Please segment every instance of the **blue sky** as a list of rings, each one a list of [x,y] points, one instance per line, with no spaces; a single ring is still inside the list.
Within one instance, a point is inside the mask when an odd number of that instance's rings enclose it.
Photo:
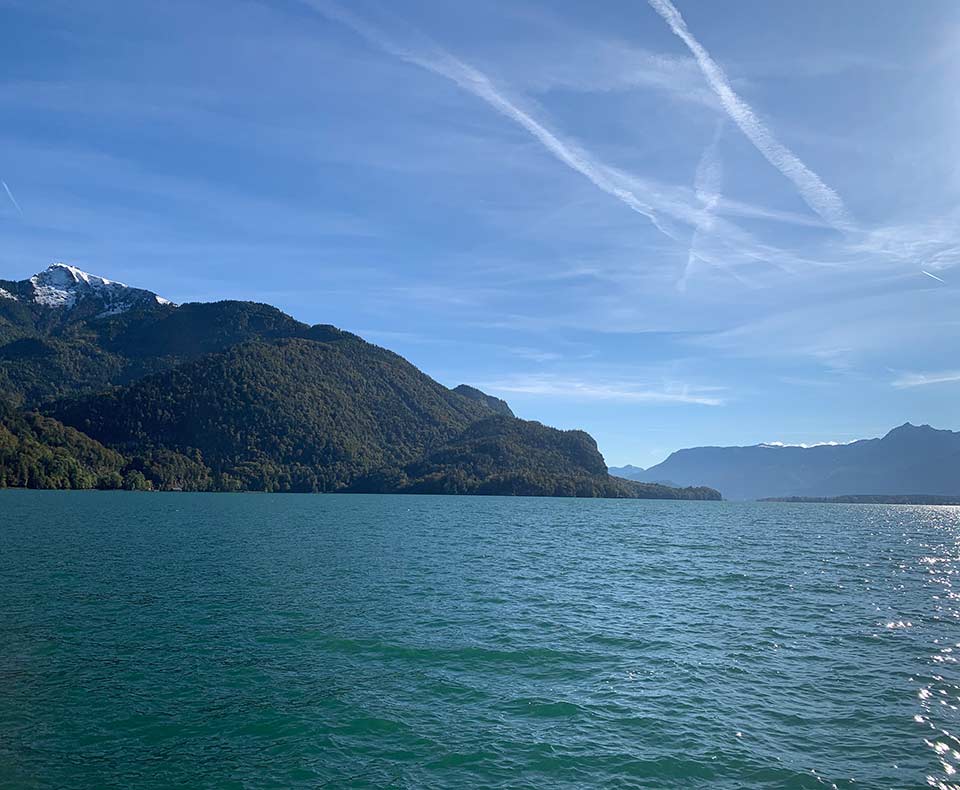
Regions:
[[[0,91],[0,174],[14,200],[0,196],[4,278],[21,279],[59,259],[181,302],[233,298],[271,302],[303,321],[333,323],[397,351],[446,385],[468,382],[507,399],[520,416],[593,433],[610,464],[651,465],[679,447],[704,444],[809,443],[875,436],[907,420],[960,429],[960,290],[960,107],[957,97],[960,3],[707,1],[499,2],[268,0],[144,1],[0,0],[4,37]]]

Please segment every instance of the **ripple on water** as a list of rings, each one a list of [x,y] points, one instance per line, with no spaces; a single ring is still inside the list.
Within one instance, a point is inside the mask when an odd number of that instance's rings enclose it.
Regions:
[[[960,703],[960,674],[956,666],[960,643],[949,641],[943,624],[956,622],[960,615],[957,605],[957,594],[951,589],[960,567],[960,520],[955,509],[928,508],[923,511],[924,521],[931,527],[912,538],[924,554],[919,560],[923,575],[922,585],[931,603],[928,621],[936,627],[935,635],[928,643],[928,665],[916,678],[921,684],[917,692],[917,699],[921,712],[914,715],[913,721],[926,733],[922,741],[933,752],[939,769],[927,775],[927,785],[944,790],[960,790],[957,774],[960,766],[960,742],[956,734],[960,725],[958,710]],[[960,632],[953,629],[954,638]]]
[[[5,604],[0,626],[0,786],[477,787],[932,787],[960,790],[958,591],[960,508],[412,497],[215,496],[0,492],[0,598]]]

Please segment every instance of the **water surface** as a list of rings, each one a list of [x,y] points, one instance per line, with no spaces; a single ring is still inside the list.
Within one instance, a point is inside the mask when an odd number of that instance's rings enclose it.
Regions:
[[[464,788],[702,787],[853,788],[952,787],[960,758],[958,593],[951,588],[960,565],[960,508],[390,496],[212,495],[2,491],[0,495],[0,787]]]

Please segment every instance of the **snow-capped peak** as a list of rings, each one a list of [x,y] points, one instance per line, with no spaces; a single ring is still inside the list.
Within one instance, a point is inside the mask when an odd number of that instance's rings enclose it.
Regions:
[[[101,315],[109,315],[121,313],[133,307],[147,303],[165,305],[173,303],[144,289],[132,288],[122,283],[85,272],[76,267],[63,263],[54,263],[45,270],[31,277],[28,282],[32,285],[32,301],[45,306],[71,308],[81,300],[96,298],[102,305],[104,309]]]
[[[85,290],[127,288],[124,284],[111,281],[105,278],[89,274],[75,267],[62,263],[54,263],[45,270],[30,278],[30,282],[34,288],[34,301],[47,306],[56,307],[70,307],[75,304],[80,293]]]
[[[43,280],[51,284],[55,283],[66,286],[83,282],[94,287],[110,286],[111,285],[127,287],[124,283],[115,282],[99,276],[90,274],[68,264],[58,262],[50,265],[47,270],[34,276],[33,280]]]

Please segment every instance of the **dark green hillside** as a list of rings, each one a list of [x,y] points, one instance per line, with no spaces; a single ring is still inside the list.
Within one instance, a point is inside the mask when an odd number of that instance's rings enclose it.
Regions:
[[[0,297],[0,345],[21,337],[33,335],[37,332],[37,315],[43,308]],[[0,288],[10,289],[11,283],[0,281]]]
[[[274,307],[254,302],[222,301],[211,303],[192,303],[144,316],[125,314],[88,323],[87,328],[100,347],[129,359],[158,358],[193,359],[206,354],[222,351],[244,342],[260,339],[265,340],[305,335],[311,328]]]
[[[49,401],[103,392],[117,385],[125,385],[214,353],[222,352],[249,341],[295,338],[329,341],[353,336],[327,325],[310,326],[294,319],[276,308],[260,303],[232,301],[186,304],[175,308],[166,304],[107,316],[55,320],[49,317],[63,311],[0,298],[0,392],[29,409]],[[4,335],[3,312],[13,317]]]
[[[0,385],[7,397],[27,407],[34,407],[46,401],[83,392],[96,392],[122,380],[124,372],[129,366],[128,360],[106,351],[82,337],[73,336],[66,338],[29,334],[0,347]]]
[[[246,343],[101,395],[57,402],[49,413],[132,458],[131,464],[156,488],[285,491],[357,491],[635,497],[682,495],[672,490],[610,478],[593,439],[581,431],[562,431],[500,415],[491,415],[487,404],[442,387],[399,356],[332,327],[313,327],[308,332],[317,339],[296,338]],[[682,498],[710,498],[687,491]]]
[[[515,416],[507,402],[503,400],[487,394],[478,389],[465,384],[461,384],[454,388],[453,391],[464,396],[478,401],[486,405],[490,411],[494,413],[511,417]]]
[[[117,488],[122,487],[125,462],[122,456],[79,432],[52,419],[33,413],[21,413],[0,399],[0,488],[9,487],[51,488],[59,489],[104,487]]]
[[[532,422],[496,415],[475,422],[453,439],[400,470],[379,471],[356,484],[356,490],[375,491],[399,491],[417,493],[498,493],[538,495],[553,495],[562,489],[569,496],[576,495],[577,483],[593,488],[598,480],[607,480],[603,460],[592,438],[580,431],[560,431]]]
[[[592,437],[582,431],[562,431],[534,422],[499,416],[491,416],[473,424],[458,437],[401,470],[385,470],[359,480],[352,488],[357,491],[444,494],[480,494],[583,497],[701,499],[719,499],[721,495],[710,489],[674,489],[652,484],[642,484],[611,477],[607,474],[605,463]]]
[[[209,469],[242,487],[257,490],[335,491],[373,469],[403,465],[453,437],[486,413],[484,407],[439,385],[398,356],[350,335],[327,329],[325,342],[297,339],[247,343],[222,354],[212,355],[104,395],[57,403],[50,413],[101,441],[129,454],[163,448],[193,457],[198,450]]]
[[[169,370],[184,362],[252,340],[312,335],[313,329],[270,306],[245,302],[225,302],[183,305],[177,308],[167,305],[125,312],[118,315],[75,317],[68,321],[50,319],[63,311],[0,299],[0,384],[7,396],[31,408],[52,399],[99,392],[118,384],[126,384],[154,373]],[[10,316],[10,324],[3,326],[3,315]]]
[[[0,400],[0,488],[83,489],[90,488],[144,490],[186,490],[205,491],[215,488],[217,482],[199,459],[163,449],[141,452],[129,459],[73,428],[35,412],[21,412],[11,404]]]

